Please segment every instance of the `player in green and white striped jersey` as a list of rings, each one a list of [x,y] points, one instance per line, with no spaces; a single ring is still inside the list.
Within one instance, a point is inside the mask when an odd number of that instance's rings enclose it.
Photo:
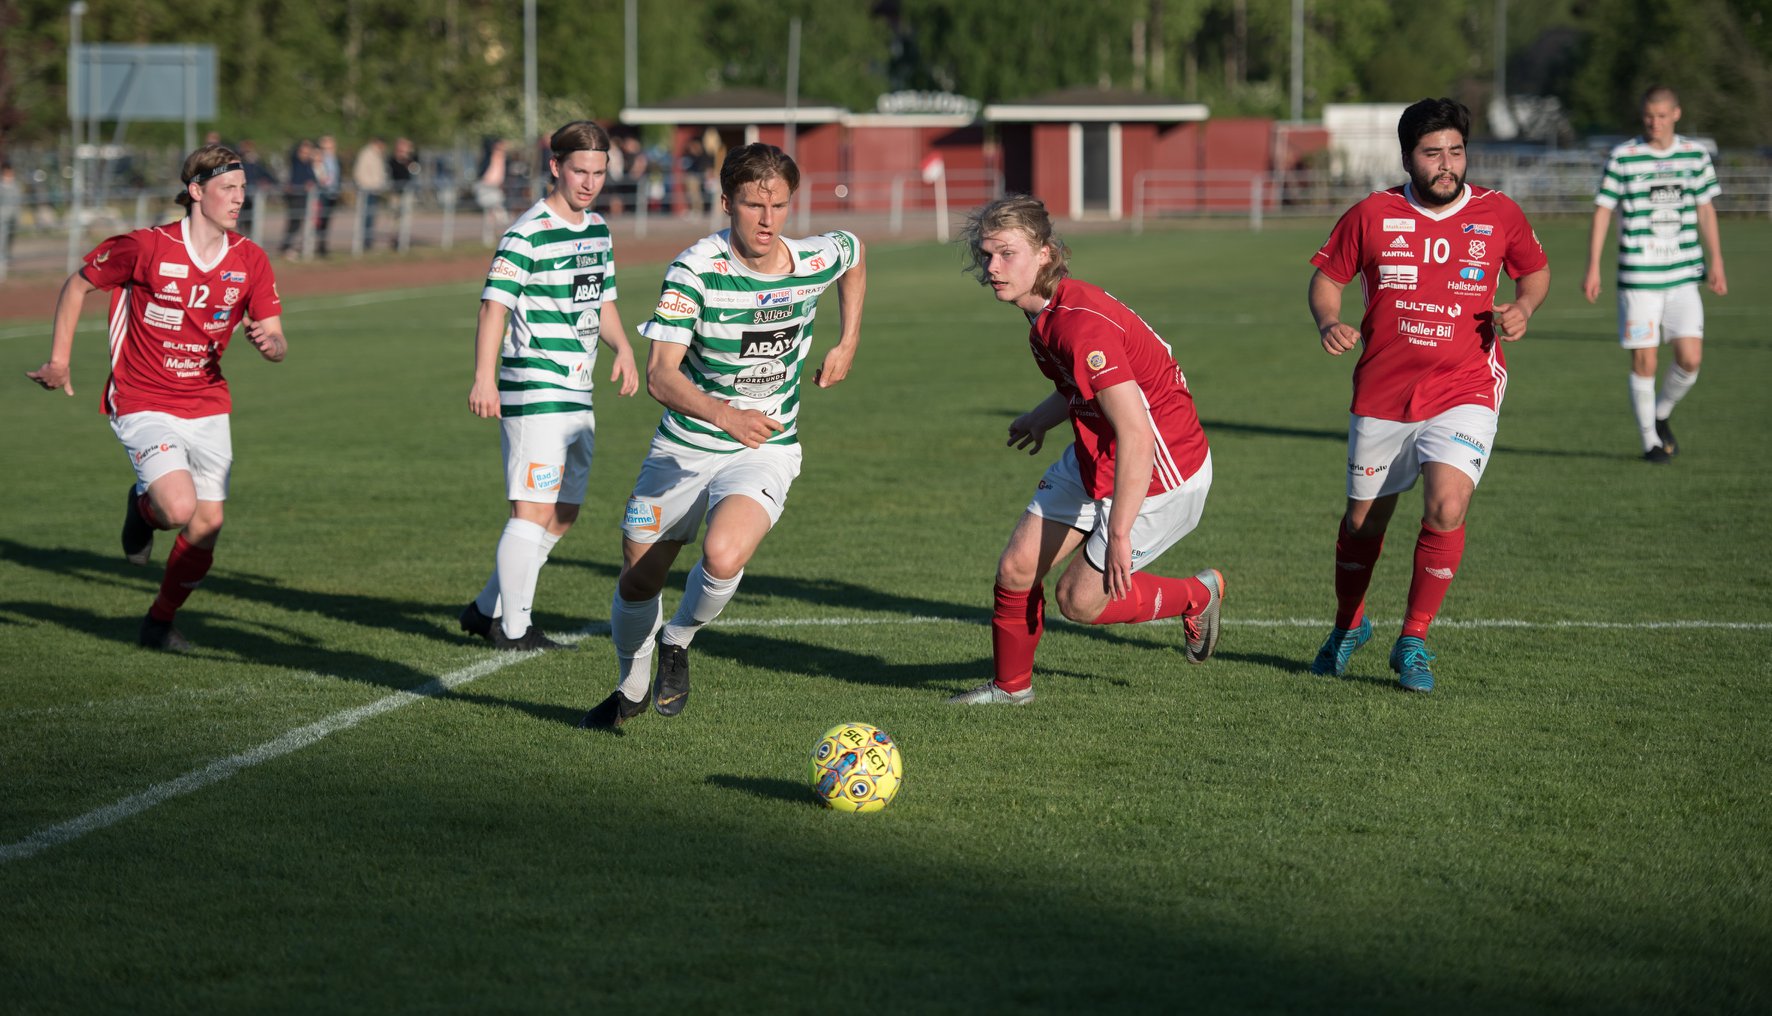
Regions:
[[[1674,90],[1658,85],[1644,93],[1640,106],[1644,134],[1611,150],[1597,195],[1583,293],[1591,304],[1601,292],[1601,260],[1613,208],[1619,210],[1619,340],[1632,356],[1629,392],[1647,462],[1666,464],[1678,450],[1668,419],[1674,407],[1695,384],[1702,353],[1703,309],[1697,285],[1702,280],[1719,296],[1728,292],[1713,199],[1721,192],[1709,155],[1701,145],[1673,133],[1682,113]],[[1657,349],[1664,341],[1673,345],[1675,362],[1656,397]]]
[[[498,542],[493,571],[478,597],[464,608],[459,619],[463,630],[490,639],[497,648],[518,650],[556,647],[529,619],[537,577],[551,550],[576,520],[587,490],[595,433],[592,392],[598,342],[609,347],[615,360],[609,377],[623,396],[637,392],[638,378],[632,349],[616,309],[615,263],[609,227],[591,208],[606,178],[610,142],[606,131],[591,121],[574,121],[552,134],[550,167],[556,179],[550,193],[521,216],[502,236],[484,287],[476,337],[474,378],[468,406],[479,417],[500,419],[507,492],[512,511]]]
[[[630,498],[623,525],[623,566],[612,605],[611,631],[618,662],[618,688],[585,716],[582,726],[615,727],[645,710],[655,636],[660,652],[652,704],[661,715],[677,715],[688,697],[688,647],[698,628],[715,619],[736,591],[744,568],[780,514],[802,459],[796,424],[819,300],[833,286],[839,299],[840,335],[810,379],[824,389],[846,377],[858,345],[865,286],[864,246],[854,234],[838,230],[798,241],[780,236],[800,174],[792,159],[773,145],[751,144],[730,151],[721,169],[721,201],[731,226],[685,249],[669,267],[654,315],[640,330],[651,342],[647,370],[648,392],[666,408]],[[695,537],[706,519],[702,557],[688,575],[683,599],[669,624],[662,625],[661,591],[678,551]]]

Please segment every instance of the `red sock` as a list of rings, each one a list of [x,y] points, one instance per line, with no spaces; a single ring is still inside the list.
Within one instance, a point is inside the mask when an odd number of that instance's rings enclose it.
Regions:
[[[139,516],[147,522],[150,527],[159,530],[164,530],[175,528],[162,523],[153,511],[151,501],[148,493],[144,491],[137,496],[136,507]]]
[[[1037,584],[1028,590],[1010,590],[998,585],[994,588],[994,607],[992,619],[992,636],[993,658],[996,685],[1007,692],[1019,692],[1030,687],[1034,653],[1043,632],[1044,606],[1043,587]]]
[[[150,608],[149,615],[158,621],[170,622],[178,610],[210,570],[213,560],[213,551],[191,544],[181,532],[176,540],[168,559],[160,591]]]
[[[1193,616],[1203,610],[1210,598],[1210,590],[1196,578],[1172,578],[1136,571],[1132,576],[1131,589],[1128,595],[1117,600],[1110,600],[1101,613],[1090,623],[1100,625],[1130,622],[1136,623],[1183,615]]]
[[[1464,526],[1446,533],[1434,530],[1423,524],[1414,551],[1414,568],[1408,596],[1402,636],[1424,637],[1430,624],[1440,608],[1461,560],[1464,547]]]
[[[1359,538],[1349,531],[1344,517],[1339,529],[1335,550],[1335,564],[1334,587],[1337,603],[1334,626],[1343,630],[1357,627],[1363,616],[1364,599],[1372,579],[1372,570],[1381,553],[1383,545],[1383,534],[1370,538]]]

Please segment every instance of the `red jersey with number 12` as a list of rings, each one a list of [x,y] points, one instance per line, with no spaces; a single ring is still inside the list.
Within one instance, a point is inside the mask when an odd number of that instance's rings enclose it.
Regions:
[[[1199,469],[1209,449],[1191,395],[1170,347],[1134,312],[1099,287],[1067,277],[1059,282],[1048,305],[1034,317],[1029,341],[1040,371],[1053,381],[1057,391],[1068,398],[1081,478],[1093,499],[1109,498],[1114,492],[1116,441],[1114,431],[1095,399],[1099,391],[1128,381],[1137,384],[1155,435],[1154,462],[1148,496],[1175,488]]]
[[[231,398],[218,362],[238,324],[247,316],[259,321],[282,314],[269,260],[260,247],[236,233],[228,232],[222,251],[213,262],[203,263],[187,241],[184,221],[134,231],[105,240],[88,254],[81,272],[93,286],[113,291],[109,323],[111,371],[103,396],[102,411],[113,416],[153,410],[188,419],[230,412]]]
[[[1546,255],[1518,205],[1500,192],[1468,185],[1462,198],[1434,212],[1417,205],[1406,185],[1372,194],[1344,214],[1311,262],[1339,285],[1361,276],[1366,306],[1360,329],[1364,345],[1353,375],[1353,414],[1406,422],[1425,420],[1458,405],[1479,405],[1498,410],[1507,386],[1505,359],[1493,331],[1492,312],[1501,271],[1516,279],[1547,267]]]

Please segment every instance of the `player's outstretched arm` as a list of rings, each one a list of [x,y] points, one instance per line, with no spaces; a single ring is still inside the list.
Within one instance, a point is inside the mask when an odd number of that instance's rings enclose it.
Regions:
[[[247,321],[245,325],[247,338],[266,360],[279,363],[285,359],[287,352],[287,341],[281,326],[281,319],[279,315],[268,318]]]
[[[1069,417],[1069,401],[1062,393],[1054,392],[1034,408],[1016,418],[1009,424],[1007,445],[1011,447],[1027,449],[1030,455],[1037,454],[1042,449],[1045,433]]]
[[[681,344],[654,340],[650,346],[647,370],[647,386],[649,394],[668,409],[718,427],[748,448],[758,448],[773,434],[785,429],[780,422],[757,410],[736,408],[701,391],[682,373],[681,364],[689,348]]]
[[[1516,296],[1512,303],[1495,305],[1493,312],[1494,326],[1497,338],[1506,341],[1516,341],[1525,335],[1529,320],[1548,295],[1550,284],[1550,270],[1548,265],[1540,270],[1521,277],[1516,282]]]
[[[1602,205],[1596,207],[1590,230],[1588,260],[1582,288],[1583,295],[1589,303],[1593,303],[1602,291],[1601,260],[1604,246],[1609,234],[1610,209]]]
[[[841,332],[839,342],[828,351],[814,377],[814,384],[820,388],[830,388],[847,377],[859,344],[862,311],[866,289],[865,247],[857,237],[856,263],[838,279],[836,286],[838,292]]]
[[[631,396],[638,391],[638,370],[629,338],[621,322],[614,300],[603,303],[599,311],[600,341],[612,352],[614,361],[610,377],[611,383],[618,383],[618,393],[622,396]]]
[[[499,352],[502,346],[508,310],[504,305],[492,300],[483,300],[480,307],[475,339],[474,374],[469,396],[470,411],[482,418],[499,418],[501,414],[497,383],[497,368]]]
[[[75,332],[85,295],[96,288],[77,270],[65,281],[58,297],[52,325],[52,349],[48,360],[35,371],[26,372],[28,378],[50,392],[60,388],[70,397],[75,394],[71,379],[71,355]]]
[[[1718,296],[1727,295],[1727,284],[1722,253],[1720,247],[1720,235],[1717,214],[1713,202],[1704,202],[1697,206],[1697,227],[1707,254],[1706,265],[1707,286]]]
[[[1321,343],[1327,353],[1338,356],[1358,346],[1360,339],[1358,330],[1340,321],[1343,288],[1345,284],[1337,282],[1318,269],[1310,280],[1307,298],[1310,310],[1317,327]]]

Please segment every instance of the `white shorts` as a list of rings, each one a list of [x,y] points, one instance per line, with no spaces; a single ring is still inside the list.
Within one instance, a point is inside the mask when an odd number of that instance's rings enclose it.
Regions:
[[[758,503],[768,513],[771,527],[779,521],[790,486],[801,470],[801,445],[769,445],[732,453],[717,453],[688,448],[656,435],[638,476],[623,518],[624,537],[641,545],[662,541],[693,542],[706,515],[728,495],[745,495]]]
[[[1088,532],[1084,550],[1090,564],[1105,572],[1107,538],[1112,498],[1091,499],[1082,482],[1074,444],[1045,472],[1026,510],[1032,515]],[[1199,525],[1212,479],[1212,461],[1209,453],[1198,470],[1178,487],[1146,498],[1133,524],[1130,540],[1133,571],[1143,569]]]
[[[111,417],[112,429],[128,454],[140,486],[144,489],[162,476],[181,470],[190,473],[197,498],[203,501],[223,502],[227,498],[232,458],[230,416],[226,413],[196,418],[184,418],[165,413],[149,411]]]
[[[1694,283],[1660,290],[1622,289],[1618,292],[1619,340],[1622,348],[1631,349],[1655,348],[1662,343],[1684,338],[1702,338],[1704,329],[1703,307],[1698,284]]]
[[[1408,490],[1413,487],[1424,462],[1438,462],[1454,466],[1471,477],[1473,484],[1479,483],[1489,458],[1498,424],[1498,412],[1481,406],[1457,406],[1424,421],[1404,422],[1350,415],[1348,450],[1347,498],[1366,501]]]
[[[587,410],[501,418],[501,441],[509,500],[542,503],[582,504],[585,498],[594,449],[595,423],[593,412]]]

